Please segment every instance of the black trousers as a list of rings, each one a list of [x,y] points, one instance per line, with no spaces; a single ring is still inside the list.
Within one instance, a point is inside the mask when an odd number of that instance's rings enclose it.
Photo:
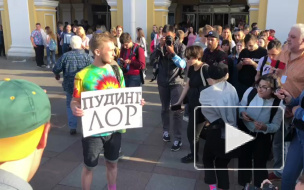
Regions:
[[[5,48],[4,44],[0,44],[0,56],[5,56]]]
[[[60,44],[60,40],[57,40],[58,48],[58,56],[61,56],[62,54],[62,46]]]
[[[33,49],[35,49],[35,53],[36,57],[35,56],[36,60],[37,66],[41,66],[44,65],[44,45],[37,45],[37,47]]]
[[[225,156],[225,139],[221,139],[221,129],[213,129],[208,132],[206,139],[203,155],[203,160],[204,168],[208,169],[223,168],[227,168],[229,161],[230,163],[230,158],[226,157]],[[228,170],[222,170],[224,171],[216,170],[205,170],[205,183],[210,185],[211,184],[216,184],[217,181],[218,187],[218,188],[223,189],[229,189],[229,179]]]
[[[201,112],[201,109],[197,109],[195,113],[193,108],[189,106],[189,120],[187,128],[187,135],[190,146],[191,153],[194,157],[194,150],[195,152],[196,154],[196,156],[198,156],[199,144],[199,138],[200,132],[198,131],[202,131],[198,129],[198,124],[199,124],[205,121],[204,117]],[[194,149],[194,142],[196,142],[196,149],[195,151]],[[194,114],[196,114],[196,121],[194,121]],[[194,130],[196,130],[196,137],[194,137]],[[196,129],[195,126],[195,122],[196,124]]]
[[[252,136],[257,136],[254,140],[249,142],[241,147],[241,153],[238,160],[238,168],[261,168],[266,169],[267,160],[268,160],[271,149],[272,140],[271,139],[271,134],[255,133],[251,133]],[[243,186],[247,185],[246,184],[246,183],[250,183],[252,179],[252,171],[250,170],[239,170],[238,173],[238,183]],[[254,181],[254,185],[259,188],[263,180],[268,178],[268,171],[266,170],[255,170],[253,171]],[[250,134],[248,131],[246,132]]]

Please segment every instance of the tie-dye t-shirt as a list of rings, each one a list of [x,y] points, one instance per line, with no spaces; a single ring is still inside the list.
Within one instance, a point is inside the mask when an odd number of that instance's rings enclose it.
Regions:
[[[125,87],[125,83],[122,71],[119,68],[120,76],[120,85],[116,77],[115,73],[112,68],[111,65],[107,64],[107,65],[101,68],[91,64],[76,74],[74,82],[74,88],[73,97],[77,98],[81,98],[81,92],[101,90],[110,89],[124,88]],[[113,132],[109,132],[96,135],[92,135],[97,137],[102,136],[107,136],[111,135],[114,131]],[[118,132],[124,133],[125,131],[126,130],[121,130]]]

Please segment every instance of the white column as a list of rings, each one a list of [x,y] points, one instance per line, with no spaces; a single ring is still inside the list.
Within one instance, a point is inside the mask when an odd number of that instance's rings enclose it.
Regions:
[[[8,57],[34,57],[35,53],[32,45],[30,39],[31,32],[30,25],[29,13],[28,0],[18,0],[18,2],[14,1],[8,1],[10,0],[7,1],[8,5],[9,19],[11,34],[12,43],[7,53]],[[20,30],[21,28],[22,32]]]
[[[83,15],[84,9],[84,5],[82,4],[72,4],[73,7],[75,12],[74,11],[75,15],[74,13],[75,17],[75,20],[79,20],[78,21],[79,24],[83,18],[84,19]]]
[[[288,34],[292,26],[297,23],[297,19],[298,7],[299,0],[268,0],[266,25],[266,29],[274,29],[276,32],[275,36],[282,42],[280,43],[284,43],[287,39]]]
[[[124,0],[123,3],[123,24],[124,32],[126,32],[130,33],[131,36],[133,41],[135,41],[136,32],[135,17],[135,0]]]
[[[142,28],[144,32],[146,39],[148,39],[147,34],[147,0],[136,0],[135,10],[135,19],[136,17],[135,24],[135,30],[138,27]],[[136,30],[135,32],[135,35],[134,42],[136,37]]]
[[[71,23],[71,4],[60,4],[60,8],[62,13],[62,21],[63,23],[68,22],[70,25]]]
[[[154,5],[156,6],[160,6],[163,7],[161,6],[168,7],[171,5],[171,0],[154,0]]]
[[[108,5],[111,7],[117,7],[117,0],[107,0]]]

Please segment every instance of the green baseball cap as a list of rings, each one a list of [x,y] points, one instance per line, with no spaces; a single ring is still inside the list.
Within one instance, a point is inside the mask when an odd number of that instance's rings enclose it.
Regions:
[[[45,91],[35,84],[25,80],[15,80],[5,79],[0,82],[0,156],[0,162],[2,161],[17,160],[27,156],[32,151],[36,148],[40,140],[42,132],[43,132],[45,123],[49,122],[51,115],[51,108],[49,99]],[[10,153],[8,152],[21,151],[20,153]],[[28,150],[21,150],[26,149]]]

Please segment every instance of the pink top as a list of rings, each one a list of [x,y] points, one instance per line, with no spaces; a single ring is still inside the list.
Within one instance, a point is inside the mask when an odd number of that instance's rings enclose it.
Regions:
[[[196,39],[196,35],[193,35],[192,33],[188,35],[188,40],[187,47],[191,46],[192,44],[193,46],[193,42],[194,43]]]

